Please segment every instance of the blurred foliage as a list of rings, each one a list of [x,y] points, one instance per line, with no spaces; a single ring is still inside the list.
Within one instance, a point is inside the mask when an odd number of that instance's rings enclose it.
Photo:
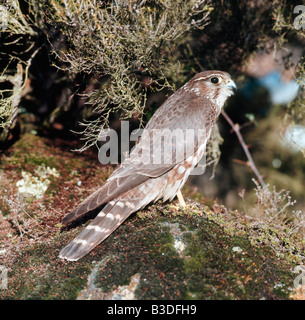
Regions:
[[[82,133],[86,142],[83,149],[96,143],[99,133],[108,123],[110,113],[120,114],[120,118],[131,118],[135,113],[141,120],[145,106],[147,87],[152,86],[156,91],[166,88],[175,90],[175,85],[168,82],[167,75],[167,69],[176,68],[178,62],[172,58],[174,48],[173,43],[178,37],[193,28],[202,28],[206,23],[210,10],[207,0],[193,1],[177,0],[149,1],[104,1],[87,0],[78,2],[72,1],[53,0],[50,5],[55,9],[48,18],[60,25],[60,29],[66,38],[68,49],[59,53],[62,60],[66,62],[70,73],[85,73],[92,76],[99,75],[99,87],[85,94],[89,102],[94,108],[94,112],[100,115],[94,120],[82,123],[85,128]]]
[[[31,19],[26,19],[23,15],[19,2],[16,0],[9,1],[0,6],[0,51],[1,63],[0,84],[0,142],[6,141],[10,130],[15,127],[17,118],[20,101],[21,100],[28,76],[28,70],[31,64],[33,58],[37,52],[34,42],[29,39],[37,37],[37,33],[33,28]],[[22,42],[26,42],[26,46],[17,55],[12,48],[20,46]]]
[[[171,92],[188,80],[194,73],[207,69],[222,69],[237,75],[241,73],[250,56],[258,50],[269,50],[280,46],[297,33],[293,25],[294,16],[293,11],[296,1],[283,0],[269,1],[211,1],[159,0],[104,1],[88,0],[77,1],[61,0],[44,1],[30,0],[5,0],[1,8],[1,14],[8,23],[0,30],[1,50],[4,58],[1,63],[2,77],[9,75],[17,75],[17,62],[23,64],[24,68],[21,89],[25,89],[28,71],[30,71],[30,89],[20,94],[20,99],[30,93],[39,105],[39,116],[43,115],[45,127],[69,113],[65,120],[70,119],[65,125],[82,132],[85,142],[84,149],[95,143],[101,129],[114,118],[131,118],[135,116],[140,122],[148,118],[143,115],[147,100],[158,90]],[[9,125],[13,107],[14,85],[1,91],[3,108],[6,112],[0,114],[3,128]],[[27,96],[21,103],[28,111],[36,113]],[[299,29],[297,35],[303,35],[305,30]],[[77,125],[80,120],[83,130]],[[155,112],[147,109],[148,114]]]
[[[298,42],[299,40],[304,46],[305,40],[305,11],[295,10],[296,6],[301,4],[294,1],[288,1],[284,3],[279,2],[275,9],[275,22],[273,29],[279,35],[276,39],[275,46],[276,48],[281,46],[290,41]],[[299,61],[296,67],[297,70],[296,75],[296,79],[300,86],[298,97],[287,106],[287,112],[285,116],[290,123],[297,124],[301,124],[305,125],[305,56],[303,53],[303,57]],[[305,155],[305,151],[302,149],[304,157]],[[289,67],[289,61],[285,61],[287,62]]]

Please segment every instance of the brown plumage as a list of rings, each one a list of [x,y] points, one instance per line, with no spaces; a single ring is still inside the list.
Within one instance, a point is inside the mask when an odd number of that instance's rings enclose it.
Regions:
[[[63,224],[68,225],[82,217],[91,211],[104,205],[101,211],[89,225],[72,241],[66,247],[62,249],[59,256],[64,259],[75,261],[84,256],[105,239],[134,212],[159,199],[172,200],[184,184],[190,173],[203,155],[213,127],[226,100],[233,92],[236,87],[229,74],[221,71],[204,71],[196,75],[182,87],[166,100],[149,121],[138,144],[127,159],[118,167],[103,186],[87,198],[75,209],[63,219]],[[163,130],[169,130],[165,133],[179,131],[182,135],[168,140],[161,138]]]

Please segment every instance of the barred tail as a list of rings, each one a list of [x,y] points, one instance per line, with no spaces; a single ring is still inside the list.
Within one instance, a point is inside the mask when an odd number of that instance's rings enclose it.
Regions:
[[[117,228],[129,217],[129,215],[135,211],[133,206],[129,203],[124,203],[124,200],[120,201],[111,201],[81,233],[65,247],[60,251],[59,256],[60,258],[69,260],[70,261],[75,261],[83,257],[104,240]]]
[[[107,203],[100,213],[96,217],[79,235],[60,251],[59,258],[75,261],[83,257],[104,240],[117,228],[133,213],[141,209],[151,202],[159,199],[162,194],[162,188],[165,180],[161,176],[153,182],[149,180],[138,186],[122,194],[117,198]]]

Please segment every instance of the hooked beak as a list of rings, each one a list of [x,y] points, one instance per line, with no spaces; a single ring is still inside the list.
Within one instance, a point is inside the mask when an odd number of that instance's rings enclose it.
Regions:
[[[237,87],[234,81],[233,80],[229,80],[226,84],[225,86],[230,90],[234,92],[232,93],[236,93],[237,91]]]

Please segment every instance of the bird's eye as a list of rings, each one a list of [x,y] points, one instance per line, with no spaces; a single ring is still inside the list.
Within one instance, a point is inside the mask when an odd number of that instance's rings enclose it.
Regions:
[[[213,77],[209,80],[214,84],[217,84],[221,82],[221,78],[219,77]]]

